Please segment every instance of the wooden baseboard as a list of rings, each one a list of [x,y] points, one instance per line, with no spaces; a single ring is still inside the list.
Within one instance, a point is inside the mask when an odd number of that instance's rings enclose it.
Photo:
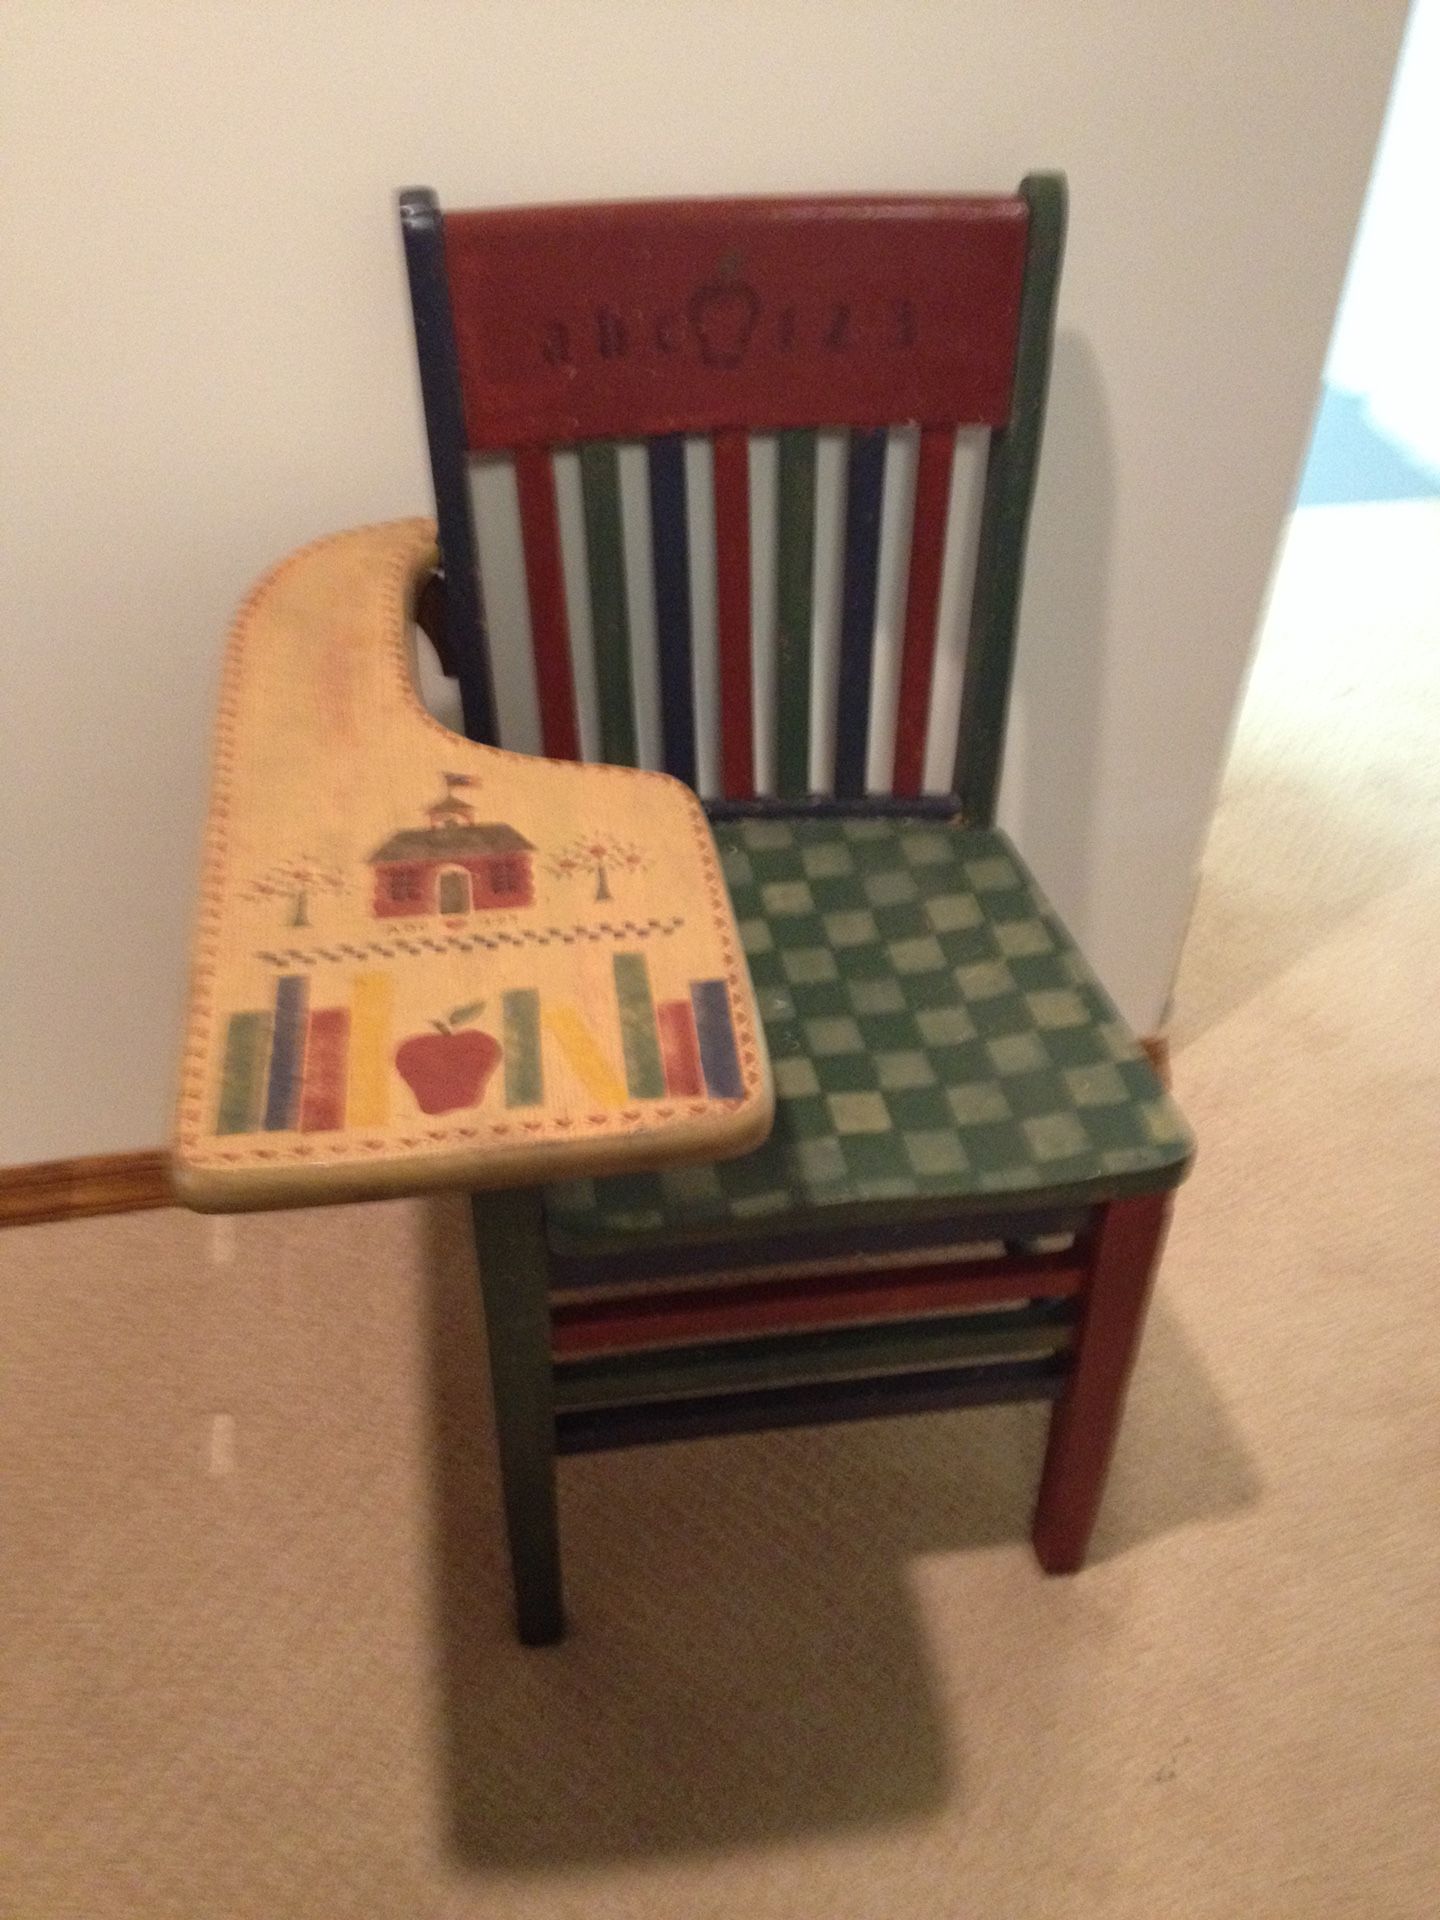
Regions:
[[[25,1165],[0,1170],[0,1226],[47,1222],[173,1205],[168,1154],[158,1149]]]
[[[1169,1046],[1168,1038],[1162,1034],[1140,1038],[1139,1043],[1161,1083],[1168,1091],[1171,1085]]]
[[[168,1154],[159,1149],[33,1164],[0,1170],[0,1226],[39,1223],[174,1205],[170,1182]],[[1141,1042],[1163,1084],[1169,1085],[1168,1043],[1163,1036],[1151,1036]]]

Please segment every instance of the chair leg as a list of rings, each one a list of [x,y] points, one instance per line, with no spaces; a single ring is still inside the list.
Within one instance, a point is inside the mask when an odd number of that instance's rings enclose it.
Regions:
[[[555,1427],[548,1294],[548,1261],[539,1193],[534,1190],[474,1193],[471,1198],[478,1269],[486,1322],[503,1496],[516,1599],[519,1639],[529,1647],[555,1643],[564,1635],[556,1491]]]
[[[1074,1573],[1082,1566],[1099,1508],[1170,1210],[1170,1194],[1110,1202],[1104,1209],[1095,1241],[1070,1378],[1054,1409],[1032,1534],[1035,1553],[1046,1573]]]

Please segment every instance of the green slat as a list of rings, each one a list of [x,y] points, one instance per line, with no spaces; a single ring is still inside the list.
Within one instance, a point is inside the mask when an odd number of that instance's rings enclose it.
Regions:
[[[981,516],[954,785],[966,824],[988,826],[994,822],[1010,695],[1026,541],[1042,435],[1053,342],[1056,298],[1066,223],[1066,187],[1060,175],[1034,175],[1022,181],[1021,192],[1029,207],[1029,238],[1022,298],[1010,423],[992,433]]]
[[[559,1410],[573,1411],[810,1382],[944,1368],[967,1362],[1038,1358],[1063,1350],[1071,1339],[1069,1310],[1046,1305],[1006,1312],[795,1334],[638,1353],[556,1365],[556,1403]]]
[[[632,766],[638,763],[617,445],[610,441],[583,443],[579,450],[602,760],[609,763]]]
[[[816,471],[816,433],[810,430],[791,430],[779,434],[777,540],[777,790],[786,798],[802,797],[809,792],[810,730]]]
[[[503,1041],[505,1068],[505,1094],[507,1108],[538,1105],[543,1097],[543,1075],[539,1015],[539,994],[535,988],[510,990],[503,995]]]
[[[541,1199],[536,1188],[473,1193],[471,1207],[477,1265],[486,1326],[498,1453],[521,1641],[528,1646],[554,1643],[564,1632],[555,1466],[555,1420],[549,1345],[546,1244]]]
[[[628,1089],[632,1098],[657,1098],[664,1095],[666,1088],[646,957],[638,953],[615,954],[613,965]]]
[[[232,1015],[228,1023],[216,1128],[218,1135],[255,1131],[260,1125],[265,1089],[273,1019],[269,1012],[251,1011]]]

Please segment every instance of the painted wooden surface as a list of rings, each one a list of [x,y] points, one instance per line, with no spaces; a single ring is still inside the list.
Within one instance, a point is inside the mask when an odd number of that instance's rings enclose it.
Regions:
[[[581,447],[579,456],[600,736],[600,758],[615,765],[633,766],[637,759],[637,738],[621,498],[617,447],[611,442],[592,442]]]
[[[222,695],[175,1151],[178,1196],[201,1209],[265,1207],[455,1186],[486,1188],[745,1152],[769,1131],[773,1097],[749,982],[710,831],[694,795],[666,776],[513,755],[461,740],[425,713],[412,689],[408,622],[415,591],[436,560],[432,526],[413,520],[338,536],[295,555],[265,580],[242,609],[230,641]],[[695,1040],[679,1039],[665,1007],[690,1009]]]
[[[425,422],[445,580],[445,624],[450,665],[459,682],[466,734],[473,741],[498,744],[498,722],[468,476],[460,368],[445,269],[441,216],[436,196],[429,189],[411,189],[400,195],[401,229],[411,296]]]
[[[903,641],[896,718],[892,787],[896,795],[917,795],[921,792],[929,721],[939,607],[955,445],[953,430],[927,427],[919,437]]]
[[[655,438],[647,450],[662,747],[665,769],[692,787],[698,783],[693,671],[691,587],[684,439],[677,435]]]
[[[865,793],[871,702],[881,521],[887,437],[882,429],[851,433],[848,446],[841,614],[839,644],[834,791],[839,798],[857,798]]]
[[[956,1261],[942,1265],[877,1266],[856,1271],[814,1272],[790,1278],[760,1279],[670,1291],[655,1289],[632,1297],[557,1304],[552,1307],[552,1348],[557,1359],[667,1345],[902,1319],[1031,1299],[1064,1299],[1080,1291],[1085,1272],[1074,1255]]]
[[[1041,1565],[1060,1572],[1080,1564],[1097,1508],[1167,1204],[1190,1156],[1185,1128],[1010,848],[992,834],[1066,223],[1063,179],[1032,175],[1012,200],[723,201],[526,209],[447,216],[442,229],[454,331],[416,326],[450,353],[426,391],[464,387],[464,422],[450,406],[436,489],[453,504],[462,449],[512,448],[529,475],[560,445],[580,443],[603,755],[631,759],[636,742],[614,441],[646,439],[665,764],[694,781],[696,754],[684,433],[713,437],[721,798],[710,804],[776,1064],[780,1098],[771,1139],[736,1163],[567,1181],[546,1194],[554,1396],[521,1449],[539,1496],[520,1516],[538,1540],[542,1599],[553,1559],[553,1446],[564,1452],[1000,1401],[1057,1399],[1034,1537]],[[742,1086],[727,998],[716,981],[673,995],[628,954],[614,963],[620,1068],[629,1100]],[[922,795],[957,426],[991,428],[952,793]],[[884,742],[894,796],[867,795],[887,428],[920,426],[894,742]],[[831,798],[810,794],[817,428],[849,429]],[[748,435],[778,432],[774,797],[756,795]],[[254,1090],[243,1063],[300,1028],[304,991],[290,986],[235,1027],[235,1113],[271,1129],[306,1104],[287,1071]],[[533,1005],[506,995],[507,1086],[528,1090]],[[551,540],[555,511],[521,475],[527,554]],[[499,1406],[503,1450],[525,1426],[528,1387]],[[534,1541],[510,1519],[522,1594]],[[537,626],[542,683],[555,620]],[[542,602],[560,574],[554,557],[539,568]],[[537,1368],[534,1286],[527,1347]]]
[[[1008,418],[1027,212],[1018,196],[657,202],[457,212],[444,216],[444,247],[465,397],[465,430],[471,449],[735,428],[753,431],[830,423],[877,427],[902,422],[996,424]]]
[[[0,1227],[163,1207],[174,1204],[168,1154],[157,1150],[122,1153],[0,1168]]]
[[[810,790],[810,766],[817,443],[814,430],[792,430],[779,435],[778,454],[776,557],[776,670],[777,792],[788,800],[803,797]]]
[[[1032,1360],[1006,1361],[866,1379],[813,1382],[679,1400],[560,1412],[556,1421],[557,1452],[564,1455],[722,1435],[879,1418],[993,1404],[1054,1400],[1064,1389],[1068,1365],[1063,1355]]]
[[[579,759],[580,744],[555,483],[551,458],[543,449],[525,448],[516,451],[514,464],[521,529],[542,744],[545,754],[552,758]]]
[[[554,1213],[547,1217],[552,1259],[552,1298],[579,1300],[622,1297],[663,1284],[701,1287],[763,1272],[777,1279],[824,1261],[842,1268],[922,1258],[934,1262],[972,1258],[977,1244],[996,1248],[1037,1235],[1059,1241],[1085,1235],[1097,1209],[1061,1208],[969,1212],[958,1220],[948,1202],[927,1208],[911,1196],[886,1207],[867,1209],[863,1220],[851,1209],[840,1221],[818,1214],[784,1231],[763,1215],[749,1224],[736,1220],[723,1240],[668,1241],[657,1245],[638,1245],[633,1237],[601,1253],[568,1239]]]
[[[990,824],[1000,771],[1028,520],[1043,418],[1066,205],[1062,178],[1035,174],[1013,196],[676,201],[446,213],[422,190],[401,196],[431,450],[469,733],[489,739],[488,652],[464,471],[466,450],[513,450],[517,461],[540,687],[557,686],[566,647],[549,462],[555,447],[580,443],[602,759],[633,765],[637,743],[615,443],[649,439],[651,529],[665,766],[692,784],[697,766],[682,435],[712,436],[715,479],[720,716],[717,758],[725,803],[776,812],[809,793],[815,530],[815,429],[845,426],[850,434],[835,752],[825,780],[849,803],[865,795],[874,667],[877,560],[887,427],[922,427],[895,739],[884,743],[897,795],[921,797],[954,435],[960,425],[992,428],[951,805],[967,821]],[[775,796],[756,796],[747,435],[780,430],[776,579]],[[573,692],[542,705],[546,751],[571,751]]]
[[[708,1169],[678,1168],[551,1188],[546,1199],[552,1234],[571,1246],[644,1248],[700,1238],[739,1239],[759,1223],[766,1237],[927,1203],[955,1218],[1006,1206],[1084,1205],[1179,1185],[1193,1151],[1189,1133],[1143,1054],[1011,844],[999,833],[904,819],[726,821],[714,829],[773,1063],[778,1105],[770,1139],[746,1158]]]
[[[551,1645],[562,1637],[565,1626],[557,1507],[554,1385],[549,1350],[545,1252],[539,1197],[531,1191],[473,1194],[471,1206],[497,1433],[497,1452],[515,1592],[517,1629],[522,1645]]]
[[[1094,1245],[1071,1373],[1052,1419],[1032,1533],[1035,1554],[1047,1573],[1074,1573],[1083,1564],[1100,1505],[1170,1215],[1170,1196],[1158,1195],[1117,1201],[1105,1208]]]
[[[748,437],[743,431],[717,432],[713,440],[716,561],[716,609],[719,658],[721,790],[728,796],[743,799],[755,796]]]
[[[575,1359],[557,1367],[555,1377],[556,1408],[565,1412],[844,1379],[867,1379],[978,1363],[1033,1359],[1063,1352],[1071,1340],[1067,1309],[1045,1303],[912,1322],[899,1320],[679,1347],[617,1352],[597,1358]]]
[[[1004,753],[1028,531],[1043,432],[1068,205],[1066,183],[1061,175],[1028,176],[1020,189],[1030,214],[1016,363],[1015,402],[1010,418],[991,437],[979,534],[959,728],[954,786],[965,819],[984,826],[994,821]]]

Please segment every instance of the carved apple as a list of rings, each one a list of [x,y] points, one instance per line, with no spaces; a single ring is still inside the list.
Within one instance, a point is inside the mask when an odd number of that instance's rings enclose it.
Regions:
[[[737,367],[745,356],[760,309],[759,297],[751,286],[743,282],[716,281],[700,287],[689,301],[689,319],[700,341],[702,358],[707,365],[729,368]]]
[[[433,1031],[408,1036],[395,1050],[395,1066],[410,1088],[422,1112],[435,1115],[478,1105],[503,1051],[493,1035],[478,1029],[463,1030],[483,1011],[483,1000],[454,1009],[444,1021],[432,1022]]]

